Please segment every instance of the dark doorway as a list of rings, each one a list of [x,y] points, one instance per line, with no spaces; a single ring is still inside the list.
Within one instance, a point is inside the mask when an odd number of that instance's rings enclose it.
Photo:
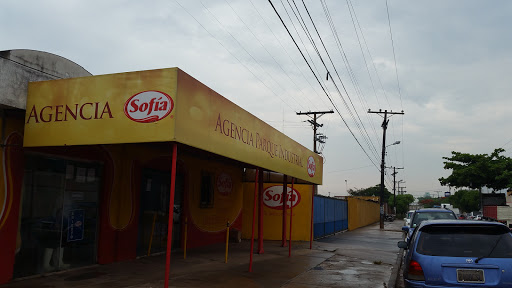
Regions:
[[[142,169],[140,202],[139,227],[137,249],[137,256],[144,256],[166,251],[167,243],[167,238],[169,210],[169,202],[171,178],[171,172],[151,169]],[[173,218],[173,222],[172,249],[179,249],[181,242],[181,220],[183,197],[183,174],[176,173],[176,186],[174,199]]]

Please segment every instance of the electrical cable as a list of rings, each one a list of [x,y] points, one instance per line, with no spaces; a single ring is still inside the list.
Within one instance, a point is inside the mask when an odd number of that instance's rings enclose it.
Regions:
[[[307,13],[319,38],[328,57],[343,88],[345,92],[347,97],[352,105],[353,109],[356,114],[359,121],[358,123],[355,118],[353,114],[334,81],[334,79],[332,80],[336,87],[341,98],[345,104],[346,109],[348,110],[354,120],[354,121],[360,130],[361,135],[362,135],[364,139],[363,129],[368,139],[367,144],[371,150],[373,148],[374,152],[378,155],[376,148],[371,139],[361,119],[345,86],[341,78],[325,45],[320,34],[304,1],[305,0],[301,0]],[[325,65],[322,59],[322,63]],[[359,123],[361,124],[359,127]]]
[[[386,0],[386,9],[388,18],[388,22],[391,40],[393,55],[394,59],[396,76],[398,88],[399,95],[400,97],[400,101],[402,109],[403,110],[402,98],[400,84],[398,74],[397,66],[396,61],[396,57],[394,44],[392,31],[391,27],[389,10],[388,1]]]
[[[278,66],[282,71],[296,87],[300,87],[295,82],[284,69],[278,62],[275,58],[262,43],[261,41],[250,28],[243,20],[229,3],[227,0],[224,0],[227,4],[235,14],[239,20],[243,23],[253,36],[259,43],[261,47],[262,47]],[[312,105],[310,106],[316,107],[314,102],[308,97],[305,94],[302,90],[299,90],[303,95],[306,100]]]
[[[361,104],[366,104],[365,110],[369,110],[369,106],[367,101],[362,92],[349,61],[341,43],[338,33],[335,26],[328,7],[324,0],[321,0],[323,10],[325,15],[327,19],[337,46],[346,68],[348,72],[349,77],[356,92],[356,94],[359,98]],[[379,137],[377,134],[376,129],[374,123],[370,118],[368,114],[366,114],[367,120],[370,125],[377,140],[380,147],[382,145]]]
[[[283,45],[281,41],[275,34],[263,16],[259,11],[252,1],[253,0],[249,0],[252,5],[254,9],[263,21],[274,37],[277,42],[278,42],[282,49],[287,55],[292,62],[300,73],[304,79],[316,94],[321,101],[325,104],[324,100],[313,86],[309,80],[294,60]]]
[[[3,57],[5,56],[0,56],[0,58],[7,60],[22,66],[30,69],[47,75],[57,79],[63,79],[62,77],[54,75],[32,67],[22,63],[9,58]]]
[[[258,66],[270,76],[270,79],[274,79],[273,78],[259,63],[252,55],[249,51],[248,52],[242,44],[228,31],[209,9],[205,6],[203,2],[201,2],[202,6],[206,9],[219,24],[223,30],[227,32],[238,44],[253,60]],[[253,73],[254,76],[264,84],[267,88],[273,92],[273,94],[277,96],[282,102],[286,104],[293,110],[293,108],[286,102],[280,97],[258,77]],[[298,105],[302,107],[302,106],[292,95],[292,97]],[[284,90],[280,85],[278,82],[278,86],[279,86]]]
[[[368,158],[378,170],[379,170],[378,166],[374,163],[372,158],[369,156],[367,152],[363,147],[348,125],[348,124],[337,108],[337,107],[334,103],[331,98],[325,90],[317,76],[314,72],[311,66],[307,60],[287,27],[282,18],[273,4],[271,0],[268,0],[270,4],[279,18],[294,43],[308,66],[313,73],[317,81],[320,85],[322,89],[331,102],[349,131],[352,135],[365,154],[366,154]]]
[[[295,8],[297,9],[297,14],[295,11],[289,1],[287,0],[288,3],[293,12],[302,28],[310,41],[328,74],[329,76],[329,72],[327,66],[323,60],[310,32],[297,6],[293,0]],[[372,147],[373,143],[371,143],[371,138],[366,138],[361,127],[355,118],[353,113],[350,109],[346,101],[343,97],[335,81],[332,78],[332,81],[337,91],[344,103],[345,107],[350,114],[364,140],[376,158],[378,160],[378,153],[375,148],[375,146]],[[323,41],[317,30],[318,35],[323,45]],[[316,30],[314,22],[310,15],[310,18]],[[328,56],[329,54],[324,44],[324,48]],[[309,15],[306,5],[305,7]],[[341,78],[339,78],[342,84]]]

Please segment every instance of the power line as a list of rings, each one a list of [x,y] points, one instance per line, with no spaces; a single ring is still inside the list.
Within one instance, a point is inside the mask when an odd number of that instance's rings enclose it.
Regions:
[[[270,80],[274,78],[266,71],[246,48],[239,42],[237,38],[232,35],[215,16],[201,1],[202,6],[207,10],[218,23],[222,29],[228,33],[238,44],[253,60],[258,66],[270,76]],[[258,77],[253,73],[254,76],[256,77],[270,90],[284,102],[292,109],[292,107],[290,106],[269,87]],[[303,106],[295,99],[295,97],[291,96],[299,106]],[[276,83],[284,90],[281,85],[277,82]]]
[[[369,48],[361,26],[357,16],[357,14],[350,0],[347,0],[347,4],[349,5],[349,11],[352,10],[354,16],[353,18],[357,24],[358,27],[361,34],[361,38],[362,38],[369,56],[372,61],[371,62],[380,85],[385,97],[386,101],[387,102],[389,107],[391,108],[391,106],[383,85],[374,61],[373,62],[373,57],[371,53]],[[373,85],[373,81],[370,75],[370,80],[371,80],[373,89],[374,89],[374,93],[377,94]],[[369,71],[367,72],[370,74]],[[354,25],[354,20],[353,23]],[[357,31],[356,34],[357,36]]]
[[[322,89],[331,102],[344,123],[358,144],[367,156],[377,169],[378,169],[377,165],[374,163],[373,159],[369,156],[367,152],[363,147],[348,125],[348,124],[344,118],[341,114],[336,106],[327,92],[321,84],[320,81],[317,76],[314,72],[311,66],[302,52],[300,48],[287,27],[282,18],[273,4],[271,0],[268,0],[273,9],[283,25],[302,56],[308,66],[312,72],[318,82],[322,88]]]
[[[310,82],[309,79],[303,72],[288,52],[288,51],[283,45],[280,39],[275,34],[263,16],[251,0],[249,0],[254,9],[265,24],[281,47],[288,57],[292,62],[305,80],[318,97],[325,104],[326,104],[323,99],[323,98],[320,97],[320,95]]]
[[[327,19],[338,49],[342,58],[355,91],[357,96],[359,97],[360,102],[363,106],[365,110],[369,109],[369,106],[363,94],[356,77],[345,52],[342,45],[337,31],[332,18],[328,7],[324,0],[321,0],[323,10],[325,15]],[[374,133],[375,137],[380,145],[380,141],[375,128],[373,121],[371,121],[369,116],[367,113],[367,119]]]
[[[259,42],[260,45],[267,53],[279,67],[289,79],[297,88],[298,86],[296,82],[295,84],[295,82],[284,69],[278,62],[275,58],[268,50],[263,44],[261,41],[250,28],[243,20],[234,9],[227,1],[228,0],[225,1],[238,18],[246,27],[251,33],[255,39]],[[315,106],[314,102],[311,101],[309,97],[307,97],[303,91],[302,92],[302,88],[300,91],[303,95],[306,100],[309,101],[312,106]]]
[[[399,95],[400,97],[401,109],[403,109],[402,99],[401,92],[400,84],[398,74],[396,58],[395,49],[394,44],[393,37],[390,20],[390,16],[389,12],[388,1],[386,0],[386,9],[388,18],[388,22],[391,40],[392,47],[394,60],[395,65],[395,69],[397,82]]]
[[[0,55],[0,58],[7,60],[22,66],[29,69],[42,73],[57,79],[63,79],[62,77],[54,75],[49,73],[35,68],[22,63],[6,57]]]
[[[378,158],[378,153],[369,136],[367,132],[366,131],[367,138],[366,137],[362,130],[367,131],[363,124],[361,121],[361,125],[357,121],[354,115],[346,101],[343,97],[342,94],[333,78],[332,81],[345,106],[345,107],[350,114],[356,125],[356,127],[359,131],[367,145],[369,149],[373,152],[375,157]],[[329,70],[320,53],[302,16],[298,8],[293,0],[295,8],[297,9],[297,14],[295,11],[289,1],[290,0],[286,0],[300,24],[306,35],[310,41],[322,63],[327,72],[327,79],[329,75]],[[321,37],[307,8],[303,0],[305,8],[321,42],[324,44]],[[330,60],[331,59],[329,54],[327,48],[323,45],[324,48]],[[344,87],[344,86],[342,81],[340,77],[339,79]],[[331,61],[335,70],[335,65],[333,64],[331,60]],[[350,100],[350,98],[347,92],[347,96]],[[354,106],[354,110],[357,112]]]
[[[345,92],[347,97],[352,105],[359,121],[358,123],[354,116],[351,110],[347,103],[342,94],[339,90],[333,78],[332,81],[340,96],[344,103],[346,108],[349,112],[354,120],[354,121],[364,139],[363,129],[368,139],[369,140],[365,140],[371,151],[373,147],[373,151],[377,154],[374,155],[377,157],[378,153],[360,117],[345,86],[336,68],[330,55],[314,22],[304,1],[305,0],[301,0],[307,13],[321,43],[326,53]],[[326,66],[322,59],[322,62],[327,70]],[[361,125],[358,124],[361,123]]]

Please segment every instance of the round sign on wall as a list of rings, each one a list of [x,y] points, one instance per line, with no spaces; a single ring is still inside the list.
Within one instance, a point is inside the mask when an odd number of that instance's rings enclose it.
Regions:
[[[224,172],[221,172],[217,177],[217,188],[219,193],[226,196],[231,194],[233,189],[233,183],[232,179],[230,175]]]
[[[132,96],[125,102],[124,111],[125,115],[130,119],[136,122],[143,123],[149,123],[158,121],[170,114],[174,107],[173,99],[165,93],[158,91],[143,91]]]
[[[310,177],[314,177],[316,170],[316,166],[314,158],[311,156],[309,156],[307,164],[307,168],[308,174]]]

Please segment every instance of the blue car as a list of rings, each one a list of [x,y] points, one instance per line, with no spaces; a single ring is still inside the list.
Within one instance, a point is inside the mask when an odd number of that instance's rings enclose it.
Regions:
[[[497,222],[458,220],[432,220],[423,222],[415,230],[409,242],[403,241],[398,242],[398,247],[406,249],[406,255],[402,263],[405,287],[512,287],[512,233],[508,227]]]
[[[424,209],[420,209],[415,211],[411,217],[411,221],[409,226],[403,226],[402,229],[405,232],[407,232],[406,239],[408,241],[416,227],[418,227],[422,222],[426,220],[447,219],[457,219],[456,214],[452,210],[441,208],[426,208]]]

